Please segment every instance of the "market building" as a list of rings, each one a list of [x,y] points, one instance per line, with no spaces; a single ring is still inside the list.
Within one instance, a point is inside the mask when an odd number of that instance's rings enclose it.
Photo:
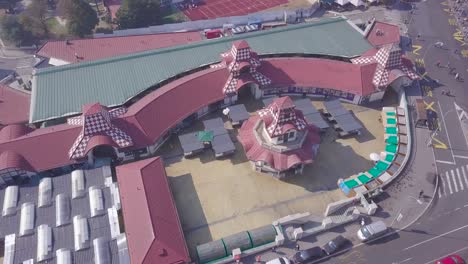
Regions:
[[[181,242],[183,238],[177,214],[171,208],[171,215],[155,216],[161,214],[160,208],[152,207],[156,200],[163,201],[169,207],[173,204],[160,160],[133,161],[152,156],[173,135],[209,113],[220,110],[245,98],[281,97],[249,119],[242,126],[239,139],[256,170],[263,171],[282,177],[287,174],[300,173],[304,165],[312,163],[317,155],[319,140],[317,127],[307,122],[301,113],[285,95],[297,95],[321,98],[332,97],[355,104],[364,104],[381,99],[389,89],[400,90],[417,78],[412,65],[395,42],[400,36],[386,37],[393,32],[383,29],[386,40],[375,46],[365,36],[374,36],[372,30],[366,34],[342,17],[315,22],[213,40],[78,63],[36,70],[33,78],[29,125],[10,124],[0,131],[0,188],[19,185],[43,175],[54,177],[70,174],[74,171],[100,167],[103,159],[112,160],[114,164],[131,162],[117,170],[117,179],[107,176],[94,188],[81,191],[96,194],[95,188],[101,188],[105,195],[110,195],[110,183],[126,183],[117,197],[122,197],[123,222],[134,227],[127,229],[141,232],[132,216],[131,204],[143,204],[147,209],[141,219],[154,232],[146,237],[144,249],[135,247],[135,238],[131,230],[126,239],[130,259],[147,263],[185,263],[189,261]],[[171,220],[174,234],[178,234],[177,243],[169,241],[168,234],[158,228],[158,219]],[[114,256],[118,246],[114,237],[105,233],[91,238],[99,246],[106,240],[113,240],[109,255]],[[152,197],[147,185],[164,185],[166,197]],[[52,224],[40,228],[33,225],[44,237],[57,231]],[[77,219],[77,226],[91,216],[87,208]],[[125,174],[138,175],[138,180],[130,183]],[[157,180],[147,176],[151,170],[157,171]],[[262,141],[254,141],[255,133],[262,136]],[[52,257],[52,252],[45,252],[46,257]],[[108,203],[101,210],[112,208]],[[13,245],[10,235],[8,245]],[[3,234],[1,241],[9,234]],[[74,256],[80,254],[69,251]],[[33,252],[27,258],[37,254]]]
[[[270,174],[278,178],[284,178],[288,176],[302,173],[304,166],[313,162],[318,153],[320,140],[319,129],[312,124],[308,124],[300,110],[295,109],[295,105],[289,97],[282,97],[275,100],[268,106],[264,109],[257,112],[257,115],[250,117],[240,128],[238,137],[244,148],[247,157],[251,162],[252,166],[256,171]]]

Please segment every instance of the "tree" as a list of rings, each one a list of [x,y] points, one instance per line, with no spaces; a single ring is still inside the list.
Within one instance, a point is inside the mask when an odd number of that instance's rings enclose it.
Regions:
[[[16,5],[20,0],[6,0],[6,1],[8,8],[8,13],[14,14]]]
[[[17,46],[23,45],[32,44],[34,40],[30,31],[26,30],[20,22],[18,16],[12,15],[5,15],[0,22],[0,31],[2,38],[13,44]]]
[[[120,29],[133,28],[144,27],[154,25],[159,22],[160,0],[123,0],[122,4],[119,10],[116,15],[117,17],[117,23]]]
[[[98,24],[99,20],[96,13],[93,9],[89,4],[82,0],[60,0],[58,7],[60,12],[67,20],[67,24],[68,32],[71,34],[82,37],[86,35],[91,34],[96,25]]]
[[[70,17],[70,12],[72,8],[72,0],[58,0],[57,6],[57,10],[60,16],[65,17],[65,18]]]
[[[31,4],[27,8],[25,12],[20,17],[20,22],[26,30],[30,31],[35,37],[40,38],[47,38],[49,34],[49,31],[47,23],[48,15],[48,5],[47,0],[33,0]]]

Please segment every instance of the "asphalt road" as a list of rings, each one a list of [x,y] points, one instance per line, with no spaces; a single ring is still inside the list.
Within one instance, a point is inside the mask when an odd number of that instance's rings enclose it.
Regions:
[[[32,55],[27,52],[18,51],[14,52],[7,52],[12,54],[8,54],[8,56],[2,51],[0,51],[0,69],[11,70],[16,71],[18,75],[32,75],[33,67],[37,60]]]
[[[428,138],[427,142],[433,144],[434,157],[427,157],[428,163],[435,162],[440,178],[439,190],[434,200],[434,204],[419,221],[406,229],[395,233],[369,244],[359,244],[345,250],[336,256],[317,262],[318,263],[396,263],[415,263],[428,264],[447,255],[456,253],[468,261],[468,180],[468,144],[463,135],[457,113],[455,109],[455,103],[468,110],[468,57],[463,57],[462,52],[468,51],[468,45],[457,39],[457,29],[453,26],[446,2],[431,0],[416,3],[416,8],[412,14],[408,13],[410,23],[408,33],[413,39],[413,54],[409,54],[417,63],[424,78],[421,83],[423,97],[427,102],[434,101],[434,104],[426,106],[437,112],[440,130],[434,134],[433,139]],[[449,64],[467,81],[463,82],[455,80],[454,74],[450,74],[448,68],[441,68],[435,65],[438,60],[443,65]],[[443,41],[444,49],[433,47],[436,41]],[[442,95],[442,90],[449,91],[455,96]],[[427,148],[427,145],[417,145],[416,149]],[[441,85],[435,85],[434,79],[438,80]],[[420,38],[415,37],[419,34]]]

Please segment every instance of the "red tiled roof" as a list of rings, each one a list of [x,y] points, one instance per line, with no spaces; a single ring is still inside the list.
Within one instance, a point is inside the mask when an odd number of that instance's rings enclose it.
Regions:
[[[111,16],[112,19],[114,19],[116,18],[116,14],[117,12],[120,8],[121,4],[121,0],[104,0],[104,5],[109,9]]]
[[[278,98],[277,98],[273,100],[273,104],[274,102],[279,108],[280,109],[286,109],[291,108],[295,106],[293,102],[290,97],[286,96]]]
[[[131,106],[123,117],[114,119],[114,125],[127,133],[133,140],[135,145],[131,148],[142,148],[154,143],[170,129],[190,115],[205,106],[224,99],[222,88],[229,75],[227,68],[215,68],[194,73],[169,83],[144,97]],[[304,58],[293,58],[287,59],[277,58],[262,60],[262,71],[271,76],[275,85],[294,85],[306,87],[315,87],[332,88],[360,95],[366,95],[372,93],[375,89],[372,84],[372,77],[376,64],[362,65],[318,59]],[[76,162],[68,158],[68,151],[81,130],[81,126],[60,125],[36,130],[7,142],[0,142],[0,153],[11,149],[24,157],[35,171],[42,171],[67,165]],[[48,146],[40,149],[36,146]],[[48,155],[43,155],[46,150]],[[173,107],[176,103],[178,107]]]
[[[13,124],[5,127],[0,130],[0,142],[6,142],[22,136],[32,131],[33,129],[23,124]]]
[[[223,99],[224,95],[222,91],[222,88],[229,74],[226,69],[207,69],[182,78],[170,83],[146,96],[131,106],[126,114],[129,122],[134,124],[142,130],[153,142],[162,136],[171,128],[196,111],[209,104]],[[173,107],[176,103],[177,107]]]
[[[398,44],[400,41],[400,34],[398,26],[382,22],[375,21],[371,29],[367,34],[367,38],[370,44],[371,44],[375,47],[379,47],[386,44]]]
[[[4,85],[0,85],[0,125],[6,125],[18,123],[27,123],[29,119],[30,94],[19,91]]]
[[[202,35],[198,32],[183,32],[179,33],[173,33],[131,36],[113,37],[89,39],[84,39],[68,40],[69,44],[65,41],[48,41],[37,53],[38,55],[49,58],[56,58],[71,63],[86,61],[91,61],[121,55],[161,48],[175,46],[185,44],[202,40]],[[74,56],[78,54],[79,60]]]
[[[75,161],[68,159],[68,152],[73,142],[80,132],[81,127],[77,126],[63,125],[58,125],[35,130],[23,136],[11,140],[7,142],[0,143],[0,153],[9,151],[13,151],[23,158],[31,166],[31,171],[35,171],[39,172],[68,165],[74,163]],[[5,168],[0,166],[0,170]],[[25,169],[27,168],[20,167],[20,169]]]
[[[239,49],[250,48],[249,44],[246,42],[248,41],[242,40],[238,41],[235,41],[233,44],[233,46],[237,49]]]
[[[266,162],[270,166],[279,171],[284,171],[300,163],[309,164],[314,161],[313,147],[312,146],[320,143],[319,130],[314,126],[309,126],[309,132],[303,144],[302,148],[282,153],[276,152],[263,147],[257,140],[254,133],[254,126],[259,121],[260,117],[256,115],[251,117],[246,121],[243,124],[240,129],[238,138],[244,148],[246,155],[249,160]]]
[[[180,224],[176,207],[170,189],[162,160],[158,157],[144,160],[116,167],[117,178],[120,192],[123,214],[131,261],[133,263],[150,264],[161,264],[186,263],[190,261],[189,254],[185,242],[183,231]]]
[[[272,79],[272,84],[276,86],[286,85],[293,85],[305,87],[331,88],[359,95],[367,95],[375,91],[375,87],[371,84],[373,75],[372,69],[375,69],[376,65],[370,66],[363,66],[339,61],[322,59],[308,58],[279,58],[275,59],[262,60],[261,71]]]
[[[17,153],[13,151],[7,150],[9,151],[5,151],[0,154],[0,168],[5,169],[13,169],[20,168],[26,171],[34,172],[33,171],[33,170],[29,163],[22,156]]]

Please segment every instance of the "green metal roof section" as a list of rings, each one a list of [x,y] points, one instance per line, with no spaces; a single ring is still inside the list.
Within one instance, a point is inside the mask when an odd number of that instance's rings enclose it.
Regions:
[[[88,103],[99,102],[104,105],[111,106],[121,105],[130,99],[148,88],[180,73],[220,61],[220,53],[227,51],[231,46],[233,41],[245,39],[251,48],[259,54],[281,54],[293,53],[329,55],[345,57],[357,57],[372,47],[360,32],[355,29],[346,19],[340,17],[324,19],[314,22],[283,27],[265,31],[261,31],[213,40],[206,40],[201,42],[132,54],[93,61],[54,67],[37,70],[34,75],[30,118],[30,122],[37,122],[81,112],[81,106]]]

